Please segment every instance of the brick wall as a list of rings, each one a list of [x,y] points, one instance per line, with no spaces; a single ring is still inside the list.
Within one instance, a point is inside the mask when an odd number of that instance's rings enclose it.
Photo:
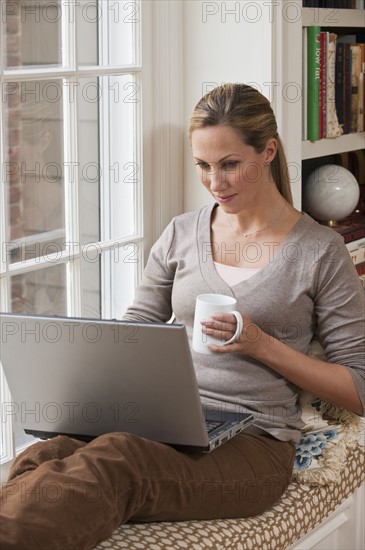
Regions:
[[[21,127],[20,104],[20,94],[10,94],[9,92],[5,106],[8,131],[8,145],[9,149],[7,162],[9,163],[8,174],[9,195],[10,207],[9,211],[10,217],[10,236],[12,240],[20,237],[24,234],[23,231],[22,212],[23,210],[20,173],[19,166],[19,154]],[[6,0],[5,12],[6,18],[6,35],[5,40],[6,62],[6,67],[16,67],[21,65],[21,19],[20,0]]]
[[[21,99],[20,94],[8,93],[6,97],[5,110],[5,119],[7,127],[8,153],[6,160],[8,164],[7,177],[9,207],[8,212],[10,224],[10,240],[21,238],[24,234],[23,210],[22,186],[19,162],[21,127]],[[21,66],[21,17],[20,0],[5,0],[6,4],[3,8],[3,15],[6,19],[5,50],[6,54],[5,63],[8,68]],[[12,280],[11,289],[11,310],[16,311],[22,311],[25,298],[26,288],[22,276],[18,276]],[[12,253],[12,261],[20,260],[20,252],[15,249]]]

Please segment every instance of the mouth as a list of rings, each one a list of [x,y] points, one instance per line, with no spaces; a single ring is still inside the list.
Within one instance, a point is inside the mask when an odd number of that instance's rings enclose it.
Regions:
[[[233,194],[231,195],[223,196],[219,196],[215,195],[215,199],[220,203],[227,203],[233,199],[236,195],[237,194]]]

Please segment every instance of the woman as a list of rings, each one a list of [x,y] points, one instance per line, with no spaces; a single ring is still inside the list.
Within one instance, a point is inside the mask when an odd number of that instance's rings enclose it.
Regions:
[[[301,388],[362,415],[364,410],[364,294],[342,239],[332,230],[321,226],[292,207],[287,167],[274,116],[268,100],[250,86],[226,84],[210,92],[196,106],[190,124],[192,150],[200,179],[214,198],[215,205],[174,218],[153,248],[133,304],[126,313],[125,319],[155,322],[168,321],[174,314],[177,321],[185,324],[191,338],[196,295],[211,292],[235,296],[244,320],[243,331],[235,343],[222,347],[212,346],[213,355],[193,354],[202,400],[213,406],[236,410],[247,408],[255,413],[255,423],[242,434],[208,454],[190,454],[127,434],[106,434],[87,444],[63,437],[33,446],[14,463],[10,481],[3,489],[1,523],[3,548],[48,548],[51,536],[53,548],[91,548],[123,522],[245,517],[261,513],[279,499],[291,479],[295,451],[294,442],[299,439],[301,425],[298,395]],[[218,314],[203,323],[202,332],[227,339],[235,333],[235,318],[230,314]],[[307,357],[308,346],[316,333],[324,347],[328,362]],[[47,502],[41,489],[48,483],[62,489],[59,497]]]

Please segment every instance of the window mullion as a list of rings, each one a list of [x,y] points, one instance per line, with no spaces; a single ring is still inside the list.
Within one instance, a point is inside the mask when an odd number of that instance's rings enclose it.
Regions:
[[[99,142],[100,182],[99,194],[100,206],[100,240],[102,241],[111,239],[111,230],[112,220],[110,215],[112,199],[110,180],[110,170],[111,166],[110,155],[110,135],[108,122],[110,117],[109,92],[109,76],[99,76],[100,88],[103,92],[100,99],[99,110],[99,127],[100,137]],[[112,301],[114,281],[112,275],[112,254],[101,254],[100,259],[101,295],[101,317],[108,318],[112,318]],[[99,34],[98,53],[98,62],[101,67],[108,67],[109,74],[109,18],[110,14],[108,9],[108,17],[99,17],[99,23],[98,30]],[[100,3],[97,9],[101,9]]]
[[[99,38],[98,45],[98,67],[108,67],[109,71],[109,45],[108,41],[109,31],[109,9],[107,9],[107,17],[102,17],[102,8],[99,0],[98,3],[98,34]]]
[[[78,83],[77,76],[67,81],[68,86],[64,86],[64,100],[63,104],[64,114],[64,177],[65,209],[66,248],[70,251],[70,258],[72,253],[76,255],[76,258],[66,264],[67,274],[67,311],[69,316],[81,316],[81,272],[80,260],[77,256],[79,252],[80,248],[79,213],[79,161],[77,143],[78,128],[77,117],[77,110],[78,100],[76,91]]]
[[[64,149],[64,178],[66,248],[70,253],[71,260],[66,263],[67,297],[67,315],[72,316],[80,316],[82,311],[81,296],[81,273],[80,260],[78,256],[80,249],[79,218],[79,165],[77,141],[78,129],[77,115],[78,109],[78,96],[77,92],[79,84],[77,69],[76,13],[77,7],[76,3],[64,3],[62,22],[62,39],[63,55],[62,62],[64,69],[69,70],[71,74],[64,80],[63,107],[64,119],[63,135]],[[71,252],[76,255],[71,257]]]
[[[100,136],[99,146],[100,178],[100,187],[99,191],[100,203],[100,240],[102,241],[111,239],[111,230],[112,220],[111,211],[112,197],[110,179],[110,170],[111,166],[110,155],[110,135],[108,125],[110,113],[108,86],[109,77],[100,77],[101,87],[104,92],[101,98],[99,108],[99,120],[100,124],[99,128]],[[113,285],[112,275],[111,254],[101,255],[101,303],[102,317],[109,318],[113,315],[111,311],[112,305]]]
[[[7,252],[7,244],[10,240],[10,226],[8,218],[8,198],[7,177],[4,177],[7,173],[5,162],[5,146],[7,142],[5,135],[5,122],[7,115],[5,117],[6,102],[2,102],[1,108],[0,127],[0,163],[2,174],[0,181],[0,243],[1,247],[0,254],[0,272],[2,275],[0,278],[0,295],[1,311],[10,311],[10,305],[11,301],[10,294],[10,277],[8,271],[8,266],[9,258]],[[10,463],[14,456],[14,442],[13,415],[2,417],[1,434],[0,433],[1,441],[0,464],[2,465],[0,470],[1,476],[6,477]],[[0,403],[2,407],[11,406],[11,395],[5,377],[2,366],[0,361]],[[0,54],[3,54],[2,47],[0,47]],[[3,82],[1,82],[1,87],[3,90]],[[1,478],[1,482],[6,480]],[[4,463],[8,463],[6,467]]]
[[[135,209],[136,231],[139,234],[145,236],[145,222],[144,181],[143,150],[142,152],[143,134],[142,105],[142,88],[143,84],[142,79],[142,69],[145,65],[145,61],[142,54],[142,23],[141,19],[142,15],[142,2],[137,1],[138,9],[136,15],[136,23],[133,27],[133,39],[135,56],[134,61],[137,66],[140,67],[140,71],[135,76],[140,100],[136,106],[135,117],[135,159],[139,168],[138,179],[135,190],[134,205]],[[137,267],[134,274],[134,286],[137,287],[141,281],[144,263],[144,245],[143,241],[137,244],[138,248],[138,260]]]
[[[9,175],[8,172],[8,166],[5,162],[5,150],[8,146],[7,140],[5,134],[5,124],[9,113],[4,111],[8,108],[8,102],[3,100],[0,108],[2,116],[0,118],[0,165],[2,174],[0,180],[0,241],[1,245],[0,256],[0,286],[0,295],[1,311],[10,311],[10,305],[11,301],[10,294],[10,281],[8,272],[9,258],[7,246],[10,242],[10,226],[8,214],[9,195],[8,182]],[[3,90],[3,84],[1,81],[1,87]],[[2,54],[2,47],[0,51]]]
[[[5,110],[8,106],[7,102],[2,101],[0,109],[1,110],[0,125],[0,166],[2,172],[0,180],[0,244],[1,248],[0,253],[0,295],[1,311],[10,311],[10,305],[11,301],[10,294],[10,279],[8,271],[8,264],[9,260],[7,252],[7,244],[10,240],[10,226],[8,218],[8,208],[7,167],[5,163],[5,147],[7,147],[7,141],[5,137],[5,123],[8,113],[5,114]],[[2,414],[2,420],[0,437],[1,439],[0,462],[1,466],[0,471],[0,479],[1,483],[5,481],[7,477],[11,462],[14,457],[14,440],[13,415],[6,416]],[[0,361],[0,403],[1,407],[11,406],[11,395],[5,377],[2,366]],[[3,90],[4,82],[2,77],[3,73],[3,69],[1,61],[4,57],[3,47],[4,41],[0,40],[1,89]]]
[[[2,199],[0,202],[0,233],[1,243],[0,266],[0,273],[7,273],[7,244],[10,240],[7,210],[8,198],[7,182],[8,174],[7,165],[4,160],[5,144],[5,126],[4,122],[5,118],[5,109],[6,103],[2,102],[1,109],[3,111],[0,122],[0,163],[2,175],[0,179],[0,195]]]
[[[136,20],[133,22],[136,23],[132,26],[133,38],[134,50],[135,54],[134,61],[134,65],[139,66],[143,63],[142,58],[142,44],[141,35],[142,37],[141,28],[141,1],[137,0],[136,3],[137,8],[136,15]]]
[[[62,55],[62,67],[73,71],[76,69],[76,19],[76,3],[72,2],[63,2],[62,5]]]
[[[136,137],[134,145],[134,157],[138,166],[137,179],[135,188],[134,201],[136,229],[137,234],[144,234],[143,211],[144,204],[143,199],[143,174],[142,153],[141,148],[143,131],[142,126],[142,119],[141,98],[136,105],[134,120],[135,133]],[[141,79],[141,75],[138,75],[135,79],[139,93],[139,98],[141,97],[141,88],[142,84]]]
[[[19,69],[3,71],[2,81],[6,82],[34,80],[39,80],[58,77],[63,77],[65,78],[73,76],[75,71],[71,69],[49,68],[43,69],[38,67],[34,69]],[[124,74],[136,74],[141,71],[142,67],[133,65],[122,65],[120,66],[106,67],[91,66],[79,67],[78,72],[85,77],[97,76],[105,74],[117,75]]]

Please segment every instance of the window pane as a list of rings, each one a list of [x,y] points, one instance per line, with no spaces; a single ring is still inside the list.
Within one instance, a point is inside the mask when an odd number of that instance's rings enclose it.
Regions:
[[[100,86],[98,78],[82,78],[78,87],[79,109],[79,179],[80,185],[79,189],[80,199],[80,239],[82,244],[98,241],[100,240],[100,177],[99,142],[100,138],[99,131],[99,110],[98,99],[101,94]]]
[[[13,312],[34,314],[57,315],[67,315],[66,286],[66,277],[65,264],[54,266],[11,277],[11,296],[12,300],[11,309]]]
[[[99,15],[98,11],[97,0],[79,0],[76,10],[77,30],[77,46],[78,60],[80,65],[98,65],[98,21]]]
[[[46,65],[55,66],[62,64],[61,31],[62,9],[62,0],[3,0],[2,11],[2,19],[4,31],[5,68],[37,67]]]
[[[80,65],[123,66],[135,63],[136,55],[134,44],[134,39],[137,26],[140,20],[140,2],[136,0],[79,0],[77,4],[77,33],[78,61]]]
[[[103,287],[108,288],[108,280],[110,281],[109,286],[111,288],[110,301],[110,318],[120,319],[133,300],[138,271],[142,263],[142,246],[138,243],[130,242],[115,250],[109,251],[103,255]]]
[[[82,310],[82,316],[88,318],[121,318],[129,305],[133,302],[134,288],[138,270],[142,261],[141,253],[142,247],[138,243],[130,242],[117,249],[101,253],[98,244],[90,244],[84,248],[81,266]]]
[[[101,261],[99,251],[97,245],[89,245],[84,251],[81,262],[81,281],[82,303],[82,317],[97,319],[102,317],[101,308],[101,272],[100,274]]]
[[[137,110],[140,100],[140,93],[139,84],[131,74],[118,77],[109,77],[108,82],[108,88],[113,91],[110,103],[109,125],[111,138],[109,163],[110,171],[110,205],[106,216],[110,216],[112,228],[110,238],[126,237],[138,232],[136,216],[138,202],[141,198],[140,185],[141,173],[136,145],[137,121]]]
[[[129,237],[137,232],[136,213],[140,192],[140,169],[136,141],[136,120],[140,97],[139,86],[134,76],[126,75],[95,78],[82,78],[78,89],[80,118],[79,131],[79,155],[80,203],[81,243],[84,244],[95,241]]]
[[[4,171],[8,192],[8,218],[10,222],[10,234],[11,242],[9,248],[12,252],[11,261],[19,261],[18,251],[21,246],[27,250],[33,251],[29,257],[40,256],[47,241],[57,242],[57,246],[64,248],[65,234],[63,163],[62,79],[41,81],[12,82],[6,83],[6,92],[4,96],[8,146],[6,156]],[[44,244],[38,246],[39,242]]]
[[[108,17],[109,29],[108,36],[104,36],[108,28],[104,26],[104,33],[103,40],[108,43],[108,59],[104,61],[110,65],[128,65],[136,62],[136,51],[133,42],[137,26],[140,20],[140,2],[135,0],[134,1],[126,0],[119,0],[109,3]]]

